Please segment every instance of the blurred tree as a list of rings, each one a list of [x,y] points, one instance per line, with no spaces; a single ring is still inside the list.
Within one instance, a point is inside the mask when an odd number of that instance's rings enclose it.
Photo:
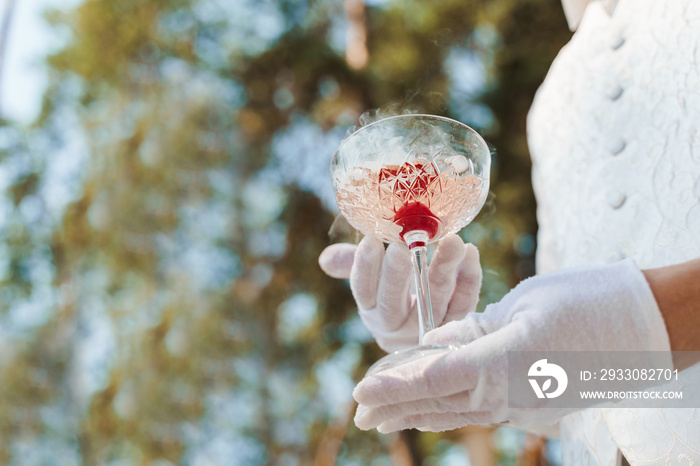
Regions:
[[[7,187],[2,203],[0,293],[3,325],[0,358],[0,461],[7,464],[340,464],[439,463],[457,436],[410,433],[387,437],[359,431],[351,424],[353,383],[380,354],[359,321],[346,283],[326,278],[315,263],[326,244],[335,209],[326,167],[336,146],[364,111],[380,108],[378,115],[413,110],[453,116],[481,130],[495,147],[494,206],[463,233],[480,247],[485,268],[484,303],[500,298],[515,282],[533,272],[535,222],[524,130],[525,113],[551,59],[568,36],[557,0],[378,1],[373,3],[289,0],[222,2],[211,0],[87,0],[71,12],[50,12],[48,20],[71,33],[66,45],[48,59],[51,78],[41,117],[32,128],[0,127],[0,156]],[[349,23],[358,35],[355,52],[347,56],[343,39]]]

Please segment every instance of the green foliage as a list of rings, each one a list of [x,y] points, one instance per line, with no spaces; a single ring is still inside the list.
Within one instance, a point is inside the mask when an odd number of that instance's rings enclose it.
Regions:
[[[428,456],[437,462],[455,437],[412,433],[390,438],[354,429],[349,394],[352,384],[381,353],[361,328],[347,283],[325,277],[316,264],[334,217],[328,202],[327,159],[345,131],[368,109],[413,110],[453,116],[479,128],[495,148],[493,195],[489,208],[462,234],[479,245],[486,274],[482,306],[499,298],[520,279],[532,273],[535,223],[524,128],[526,110],[550,60],[569,35],[556,0],[388,1],[365,9],[369,62],[360,70],[348,67],[336,36],[344,29],[344,11],[333,1],[218,2],[213,0],[87,0],[73,11],[49,13],[50,23],[71,30],[69,42],[48,59],[52,79],[39,120],[30,128],[7,127],[0,163],[10,178],[0,231],[3,261],[0,276],[0,313],[5,322],[0,355],[0,461],[9,464],[156,464],[332,464],[366,464],[374,457],[388,461],[388,449],[404,440],[415,463]],[[492,116],[490,123],[451,112],[460,96],[453,88],[464,77],[451,75],[446,63],[455,49],[468,51],[485,65],[484,85],[468,97],[470,104],[485,106]],[[490,30],[492,41],[478,39]]]

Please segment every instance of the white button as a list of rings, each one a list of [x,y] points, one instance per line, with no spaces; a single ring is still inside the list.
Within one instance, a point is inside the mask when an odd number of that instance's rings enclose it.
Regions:
[[[606,199],[610,207],[614,209],[619,209],[625,203],[626,199],[625,195],[617,191],[612,191],[607,194]]]
[[[625,42],[624,36],[623,38],[622,35],[614,35],[611,40],[610,45],[610,46],[612,50],[616,50],[620,48]]]
[[[608,98],[613,101],[617,100],[622,94],[623,93],[623,89],[619,84],[615,84],[610,87],[606,93]]]
[[[625,256],[620,250],[615,250],[617,251],[613,251],[608,254],[608,260],[610,263],[617,262],[622,260],[626,257]]]
[[[623,139],[619,138],[614,140],[610,142],[609,146],[608,146],[611,154],[613,155],[617,155],[619,154],[625,149],[626,145],[625,141]]]

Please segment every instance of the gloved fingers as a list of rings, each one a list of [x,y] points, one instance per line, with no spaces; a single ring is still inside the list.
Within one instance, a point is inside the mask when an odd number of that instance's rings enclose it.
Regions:
[[[439,432],[461,428],[470,425],[500,425],[505,421],[498,421],[499,417],[494,415],[494,413],[489,411],[485,411],[481,412],[471,412],[471,413],[458,416],[444,416],[441,414],[436,415],[435,424],[416,428],[422,431]]]
[[[346,279],[350,277],[350,272],[352,267],[357,246],[345,243],[337,243],[326,247],[319,256],[318,261],[320,268],[328,275],[333,278]]]
[[[395,367],[367,375],[354,389],[353,396],[357,402],[368,407],[373,407],[407,402],[435,397],[444,397],[467,391],[472,391],[471,398],[472,407],[476,408],[488,400],[494,400],[499,397],[507,400],[507,389],[503,388],[507,381],[507,352],[510,347],[508,342],[515,337],[523,338],[522,332],[528,327],[520,325],[510,325],[495,332],[476,339],[471,343],[418,357]]]
[[[482,319],[482,314],[475,314],[469,314],[462,320],[452,321],[425,334],[423,338],[423,344],[428,345],[437,345],[456,346],[465,345],[470,343],[478,338],[483,337],[485,333],[480,323]]]
[[[466,391],[445,397],[433,397],[415,401],[374,407],[369,407],[359,404],[354,421],[357,427],[363,430],[368,430],[376,427],[383,423],[393,419],[401,419],[410,416],[422,414],[456,412],[467,412],[471,410],[470,403],[470,392]],[[488,409],[487,402],[479,410]]]
[[[446,313],[441,323],[462,319],[467,313],[471,312],[475,309],[478,302],[482,281],[482,271],[478,249],[473,245],[468,243],[464,245],[465,253],[457,269],[456,284],[449,303],[447,307]]]
[[[442,323],[446,315],[450,299],[455,291],[455,287],[457,275],[457,270],[466,253],[466,248],[461,238],[454,234],[451,234],[442,239],[438,245],[429,267],[429,282],[434,322],[438,325]]]
[[[353,260],[353,265],[350,272],[350,285],[352,293],[360,309],[370,309],[376,306],[377,293],[384,256],[384,246],[381,241],[373,237],[365,237],[359,244],[356,249]]]
[[[401,330],[403,326],[408,326],[417,339],[417,316],[415,312],[411,312],[412,306],[410,291],[412,280],[412,266],[407,246],[395,243],[388,246],[381,269],[376,300],[376,310],[379,314],[385,330],[392,332]]]
[[[376,428],[379,432],[384,434],[407,429],[413,428],[435,432],[450,430],[466,426],[472,424],[491,424],[495,423],[493,414],[488,412],[469,412],[465,413],[451,412],[446,413],[434,413],[414,415],[398,419],[392,419],[381,424]]]
[[[421,357],[417,359],[366,377],[358,383],[353,392],[354,399],[359,403],[369,407],[374,407],[452,395],[461,392],[471,390],[475,387],[479,377],[479,355],[482,351],[473,352],[477,357],[473,357],[471,350],[472,344],[458,349],[447,349],[443,352]]]

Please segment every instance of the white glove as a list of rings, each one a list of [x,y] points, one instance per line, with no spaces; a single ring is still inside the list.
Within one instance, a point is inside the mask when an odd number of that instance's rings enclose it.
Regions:
[[[335,244],[326,248],[319,257],[319,265],[330,276],[336,278],[349,278],[352,292],[358,305],[360,317],[381,348],[388,352],[418,344],[418,315],[415,306],[415,297],[411,292],[413,281],[412,266],[407,246],[400,244],[390,244],[385,252],[383,243],[376,238],[365,237],[358,246],[346,244]],[[449,235],[440,242],[429,266],[429,283],[435,326],[461,318],[476,307],[482,279],[478,250],[472,244],[464,244],[457,235]]]
[[[523,427],[536,422],[552,423],[575,409],[517,409],[508,407],[507,351],[669,351],[666,367],[672,367],[669,341],[664,322],[653,295],[643,275],[631,259],[613,265],[565,270],[525,280],[497,303],[487,306],[485,312],[468,314],[464,320],[450,323],[424,335],[424,344],[448,344],[465,345],[444,354],[428,356],[365,378],[356,387],[353,396],[360,403],[355,419],[356,425],[362,429],[378,428],[381,433],[410,428],[438,431],[451,429],[470,424],[490,424],[510,421]],[[595,367],[613,367],[602,360],[593,362]],[[589,353],[605,360],[605,353]]]

